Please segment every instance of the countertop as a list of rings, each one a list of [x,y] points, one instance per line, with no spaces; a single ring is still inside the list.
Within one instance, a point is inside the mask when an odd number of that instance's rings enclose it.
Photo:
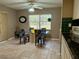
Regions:
[[[68,44],[69,47],[74,58],[75,59],[79,59],[79,44],[73,41],[72,40],[72,39],[69,33],[64,33],[63,35]]]

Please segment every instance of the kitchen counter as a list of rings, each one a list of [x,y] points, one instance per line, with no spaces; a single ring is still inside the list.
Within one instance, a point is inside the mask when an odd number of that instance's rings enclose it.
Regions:
[[[74,59],[79,59],[79,44],[73,41],[72,40],[72,39],[69,33],[64,33],[63,35],[66,40],[71,51],[72,55]]]

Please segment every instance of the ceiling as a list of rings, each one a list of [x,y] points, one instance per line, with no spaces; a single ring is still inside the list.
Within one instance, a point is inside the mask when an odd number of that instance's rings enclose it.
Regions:
[[[44,8],[48,8],[57,7],[61,7],[62,5],[63,0],[0,0],[0,4],[1,4],[6,6],[17,10],[22,9],[28,9],[29,3],[28,1],[33,1],[35,3],[33,4],[39,5]],[[28,3],[27,4],[27,2],[28,2]]]

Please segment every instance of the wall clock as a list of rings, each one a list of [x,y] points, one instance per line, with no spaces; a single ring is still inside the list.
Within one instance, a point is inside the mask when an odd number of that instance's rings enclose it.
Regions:
[[[24,16],[20,16],[19,19],[20,24],[21,23],[25,23],[27,20],[28,19]]]

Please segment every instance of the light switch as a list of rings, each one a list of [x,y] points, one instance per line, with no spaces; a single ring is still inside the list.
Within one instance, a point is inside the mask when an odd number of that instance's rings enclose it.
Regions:
[[[71,27],[71,23],[70,24],[69,22],[68,27]]]

